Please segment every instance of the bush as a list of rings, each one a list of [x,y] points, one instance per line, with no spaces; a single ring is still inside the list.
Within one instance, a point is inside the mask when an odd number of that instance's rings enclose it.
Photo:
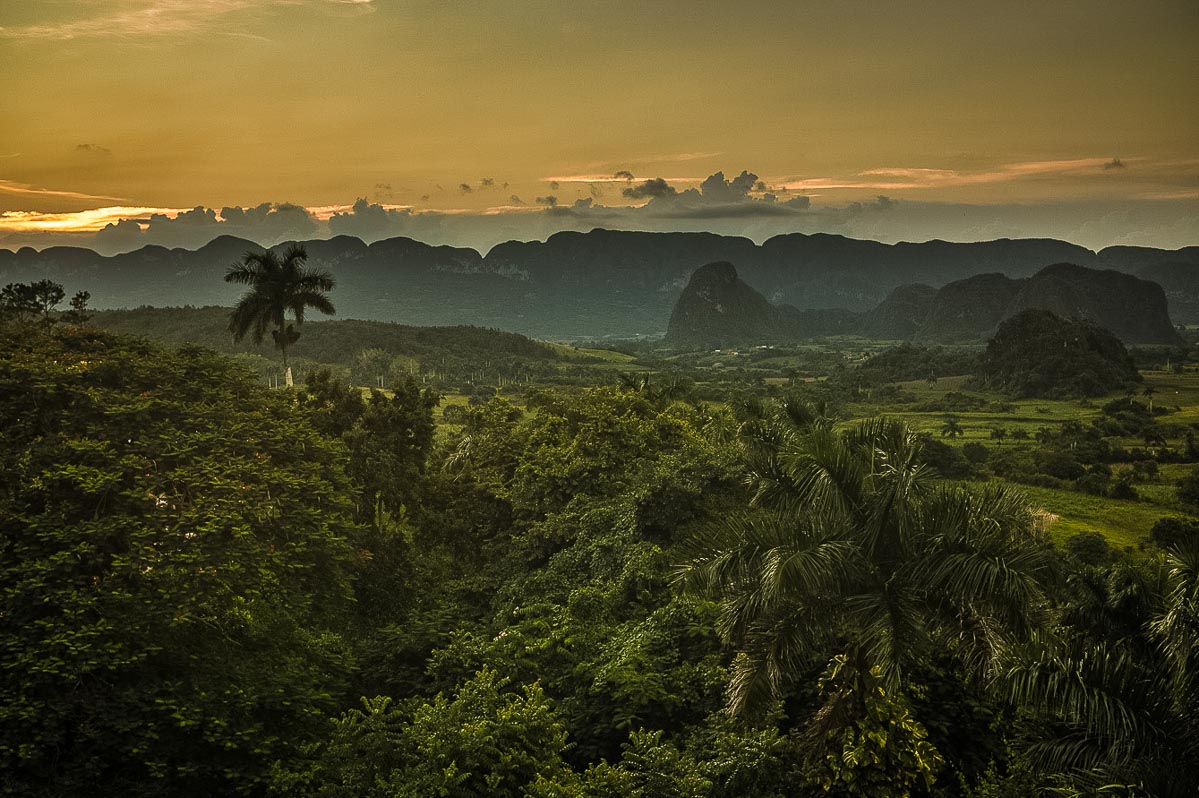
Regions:
[[[1109,563],[1112,559],[1112,552],[1106,539],[1102,534],[1095,532],[1082,532],[1069,537],[1065,543],[1065,549],[1069,554],[1085,564],[1096,567]]]
[[[1193,519],[1177,518],[1163,518],[1157,521],[1151,529],[1149,535],[1152,542],[1159,547],[1164,548],[1182,545],[1195,540],[1199,540],[1199,522]]]
[[[1074,490],[1091,495],[1098,496],[1107,496],[1109,487],[1109,478],[1101,474],[1095,473],[1090,473],[1076,479],[1074,483]]]
[[[1178,500],[1185,504],[1193,506],[1199,506],[1199,469],[1196,469],[1186,476],[1176,482]]]
[[[961,448],[961,452],[965,459],[973,465],[980,465],[986,462],[990,455],[990,450],[983,444],[976,442],[970,442],[965,444]]]

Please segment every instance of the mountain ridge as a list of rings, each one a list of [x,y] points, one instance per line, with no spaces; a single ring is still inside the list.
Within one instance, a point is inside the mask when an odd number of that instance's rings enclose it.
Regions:
[[[1177,263],[1166,286],[1171,306],[1180,308],[1178,322],[1199,321],[1199,299],[1187,264],[1199,265],[1199,249],[1110,248],[1097,252],[1057,239],[1008,239],[963,243],[942,241],[886,243],[825,233],[778,235],[757,244],[745,237],[690,232],[656,233],[597,229],[587,232],[559,232],[542,241],[507,241],[485,252],[397,237],[367,244],[352,235],[277,244],[275,250],[298,242],[308,247],[311,265],[330,269],[339,282],[333,298],[342,316],[419,325],[476,324],[539,336],[587,338],[653,336],[665,332],[672,307],[695,268],[714,261],[734,262],[741,277],[775,304],[789,304],[800,310],[871,311],[902,285],[921,282],[935,288],[984,272],[1001,272],[1012,278],[1030,277],[1046,265],[1066,261],[1093,268],[1128,263],[1127,269],[1161,269],[1164,264]],[[150,246],[111,257],[80,247],[0,249],[0,284],[48,278],[62,282],[68,291],[89,290],[96,308],[178,305],[233,304],[239,289],[220,280],[226,268],[247,252],[265,249],[250,241],[223,234],[196,250]]]

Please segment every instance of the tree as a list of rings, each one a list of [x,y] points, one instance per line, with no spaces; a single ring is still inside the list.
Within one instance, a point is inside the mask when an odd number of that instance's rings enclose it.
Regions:
[[[225,795],[251,791],[273,759],[289,756],[336,705],[350,666],[348,646],[337,631],[351,608],[350,575],[359,563],[349,539],[354,535],[342,447],[317,435],[290,398],[264,391],[231,362],[198,347],[167,351],[77,325],[0,336],[0,633],[0,795],[87,795],[99,788],[121,795]]]
[[[947,651],[969,672],[987,671],[1008,636],[1019,637],[1033,629],[1042,610],[1041,579],[1048,569],[1048,548],[1033,529],[1026,499],[1002,486],[981,491],[937,484],[932,471],[919,460],[918,437],[900,422],[875,418],[842,433],[816,423],[807,432],[770,440],[761,435],[749,455],[749,480],[755,491],[750,512],[730,517],[694,539],[691,555],[677,575],[684,586],[721,602],[720,634],[739,649],[728,687],[730,709],[743,712],[787,694],[800,678],[844,655],[854,673],[871,675],[897,701],[915,672],[934,652]],[[814,716],[831,716],[848,725],[860,719],[826,704]]]
[[[1143,389],[1142,394],[1148,399],[1148,407],[1151,414],[1154,408],[1153,401],[1153,396],[1157,393],[1157,389],[1151,385],[1148,385]]]
[[[7,284],[0,292],[0,317],[8,317],[26,321],[31,317],[40,317],[44,322],[50,323],[50,314],[65,297],[63,286],[51,280],[45,279],[31,283]]]
[[[307,256],[304,246],[296,244],[289,247],[281,257],[273,250],[246,253],[241,262],[230,267],[224,281],[251,286],[238,302],[231,315],[228,329],[239,342],[250,332],[255,343],[261,343],[270,327],[275,347],[281,351],[288,388],[294,384],[287,356],[287,348],[298,340],[306,309],[310,307],[330,316],[336,311],[327,296],[336,284],[328,271],[308,269],[305,265]],[[294,325],[287,321],[288,311],[294,315]]]
[[[525,796],[536,782],[573,782],[575,778],[561,756],[568,748],[567,733],[539,684],[524,685],[520,693],[507,688],[507,682],[486,668],[461,685],[452,698],[440,693],[428,702],[410,701],[394,707],[389,697],[362,698],[363,709],[349,710],[333,721],[326,740],[312,749],[310,761],[290,763],[292,768],[277,767],[272,785],[274,793],[286,796],[388,798],[418,798],[422,796]]]
[[[1002,679],[1011,700],[1027,713],[1024,746],[1042,785],[1057,787],[1063,795],[1113,795],[1192,796],[1199,793],[1199,689],[1197,678],[1196,630],[1199,626],[1199,540],[1175,541],[1165,552],[1140,561],[1121,560],[1088,579],[1071,578],[1078,588],[1060,627],[1009,649]]]
[[[998,445],[1002,446],[1002,441],[1007,437],[1008,433],[1007,429],[1003,427],[993,427],[990,434],[991,439],[996,440]]]
[[[947,416],[941,428],[941,437],[955,438],[964,434],[964,431],[957,416]]]

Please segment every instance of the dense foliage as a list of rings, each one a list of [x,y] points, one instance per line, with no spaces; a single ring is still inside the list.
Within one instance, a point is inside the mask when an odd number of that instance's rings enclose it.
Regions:
[[[351,541],[351,492],[340,449],[319,435],[283,395],[264,393],[228,362],[204,350],[167,351],[83,328],[66,327],[47,332],[29,330],[0,336],[0,570],[0,674],[0,770],[7,793],[82,794],[98,783],[123,794],[198,793],[257,782],[274,757],[285,756],[337,704],[353,662],[343,634],[355,557]]]
[[[1118,435],[1163,435],[1157,411],[1131,397],[1111,401],[1091,424],[1061,424],[1021,446],[914,432],[900,420],[836,421],[836,408],[785,395],[704,405],[686,380],[640,377],[582,389],[544,388],[458,407],[454,425],[434,424],[439,397],[407,374],[388,375],[386,391],[351,388],[336,372],[314,369],[296,390],[267,390],[227,359],[193,347],[172,350],[27,313],[0,330],[0,790],[11,795],[120,794],[359,796],[856,796],[1193,795],[1199,787],[1199,538],[1186,518],[1154,527],[1155,546],[1123,553],[1095,535],[1055,548],[1026,498],[1008,485],[947,484],[940,477],[1031,472],[1062,481],[1107,477],[1109,490],[1140,461],[1110,442]],[[809,393],[835,398],[844,385],[819,383]]]

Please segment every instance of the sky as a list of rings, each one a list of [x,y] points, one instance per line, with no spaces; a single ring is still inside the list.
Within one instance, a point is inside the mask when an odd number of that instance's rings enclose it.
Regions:
[[[3,0],[0,4],[0,99],[0,247],[76,244],[116,253],[149,243],[195,247],[224,232],[265,243],[346,233],[372,240],[397,235],[485,249],[501,240],[541,238],[563,229],[709,230],[761,239],[778,233],[826,231],[887,241],[1052,236],[1096,248],[1120,243],[1172,247],[1199,244],[1199,8],[1194,0],[953,2],[585,0]]]

